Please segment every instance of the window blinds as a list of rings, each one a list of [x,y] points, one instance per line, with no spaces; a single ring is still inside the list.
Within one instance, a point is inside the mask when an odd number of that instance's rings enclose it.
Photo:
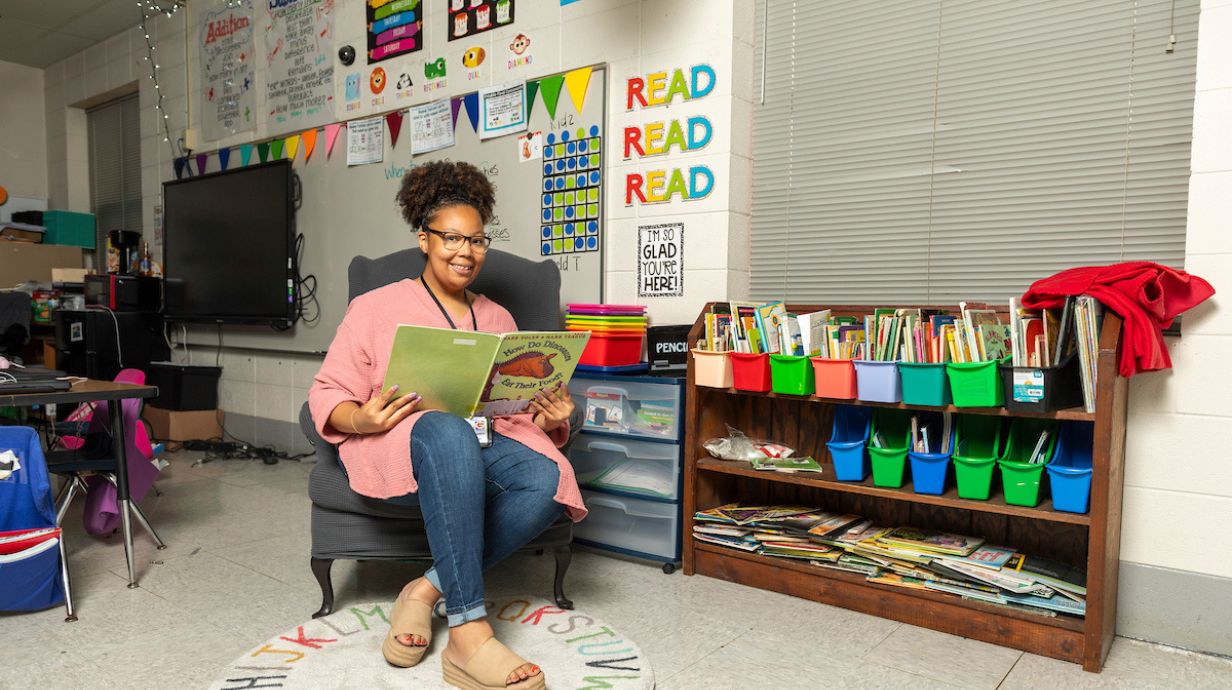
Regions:
[[[1021,293],[1032,281],[1071,266],[1143,259],[1179,266],[1183,261],[1198,10],[1196,0],[1081,1],[896,0],[868,3],[809,0],[770,0],[759,4],[755,74],[765,74],[755,107],[753,212],[750,253],[751,293],[754,298],[827,303],[951,303],[961,300],[1002,300]],[[1178,40],[1172,53],[1166,51],[1173,31]]]
[[[90,153],[90,182],[92,206],[97,221],[98,249],[103,253],[107,245],[107,232],[117,229],[142,231],[140,124],[138,98],[134,95],[87,112]]]

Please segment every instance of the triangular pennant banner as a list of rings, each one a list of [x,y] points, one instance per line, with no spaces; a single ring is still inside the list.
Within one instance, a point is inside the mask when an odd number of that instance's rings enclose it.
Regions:
[[[262,142],[257,145],[257,148],[260,162],[265,163],[269,159],[270,147],[270,142]]]
[[[282,159],[284,146],[285,143],[283,139],[276,139],[271,142],[271,153],[273,161]]]
[[[404,115],[404,111],[394,111],[386,114],[386,121],[390,132],[391,142],[390,144],[391,148],[395,147],[400,133]]]
[[[197,154],[195,158],[198,171],[198,174],[204,174],[205,168],[207,164],[208,160],[208,154]]]
[[[543,96],[543,101],[548,110],[549,118],[555,118],[555,114],[561,89],[565,79],[563,75],[556,75],[540,80],[539,89]]]
[[[302,141],[304,146],[305,158],[305,162],[309,159],[314,149],[317,137],[318,130],[314,128],[302,132]]]
[[[458,118],[459,111],[462,105],[462,101],[461,97],[454,97],[451,101],[452,124],[456,131],[456,125]]]
[[[479,116],[479,94],[476,92],[462,96],[463,100],[473,131],[477,131]]]
[[[218,153],[220,168],[223,172],[227,170],[231,153],[231,149],[227,148],[223,148],[218,151]]]
[[[287,158],[294,161],[297,152],[300,139],[300,135],[296,135],[288,136],[285,142],[287,154]]]
[[[526,84],[526,112],[528,121],[539,87],[539,81],[528,81]]]
[[[325,125],[326,145],[326,154],[327,158],[331,155],[338,133],[342,127],[342,123],[334,123]]]
[[[177,180],[181,178],[188,159],[185,157],[176,157],[173,162],[175,175]]]
[[[240,146],[241,164],[243,167],[247,167],[250,163],[253,150],[253,144],[244,144]]]
[[[565,86],[578,114],[582,112],[592,70],[591,66],[577,69],[567,73],[564,78]]]

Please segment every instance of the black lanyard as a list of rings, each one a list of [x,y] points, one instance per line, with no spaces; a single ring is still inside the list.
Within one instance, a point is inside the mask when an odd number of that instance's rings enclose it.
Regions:
[[[449,314],[428,284],[426,282],[422,275],[419,280],[434,302],[452,329],[457,330],[457,327]],[[473,308],[473,305],[466,296],[464,291],[464,299],[466,300],[472,320],[473,329],[478,332],[477,322]]]

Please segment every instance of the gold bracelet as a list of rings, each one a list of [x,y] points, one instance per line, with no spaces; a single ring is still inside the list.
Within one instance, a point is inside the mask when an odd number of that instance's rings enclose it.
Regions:
[[[354,415],[358,412],[360,408],[356,407],[352,412],[350,416],[350,420],[355,434],[358,435],[363,435],[363,432],[359,431],[355,422],[354,421]]]

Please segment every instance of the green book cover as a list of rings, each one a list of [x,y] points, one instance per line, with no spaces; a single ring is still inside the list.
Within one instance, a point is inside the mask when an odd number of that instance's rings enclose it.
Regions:
[[[416,391],[423,399],[419,409],[444,411],[465,417],[478,414],[493,416],[516,414],[525,410],[533,394],[558,385],[567,385],[590,336],[590,332],[517,332],[497,334],[407,325],[398,325],[382,390],[398,384],[400,395]]]

